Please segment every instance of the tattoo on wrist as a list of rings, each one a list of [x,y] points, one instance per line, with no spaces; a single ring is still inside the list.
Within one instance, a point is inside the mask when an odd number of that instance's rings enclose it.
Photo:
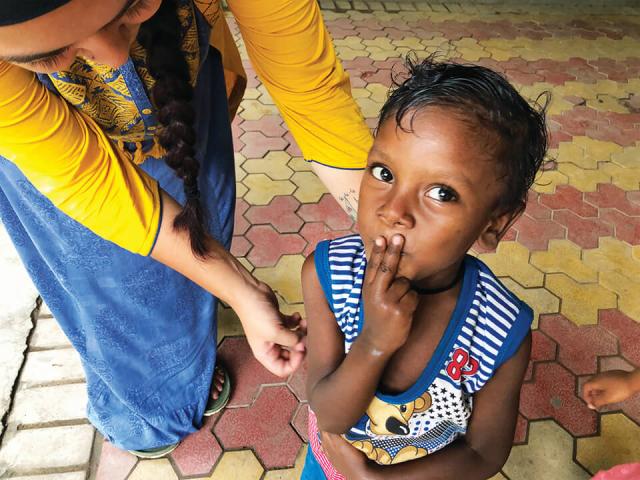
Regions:
[[[339,196],[339,200],[342,204],[344,209],[349,216],[355,221],[357,217],[358,201],[358,192],[354,189],[350,189],[349,191],[344,193]]]

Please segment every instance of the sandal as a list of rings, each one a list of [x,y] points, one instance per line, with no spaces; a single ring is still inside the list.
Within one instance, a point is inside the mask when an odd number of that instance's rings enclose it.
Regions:
[[[210,394],[209,400],[207,404],[203,415],[206,417],[214,415],[224,409],[230,399],[231,389],[231,383],[229,375],[226,369],[218,363],[215,367],[215,372],[224,374],[224,381],[221,392],[219,394],[218,398],[214,400]],[[215,384],[211,385],[213,389]]]
[[[141,459],[154,459],[161,458],[167,455],[172,452],[176,449],[180,442],[176,442],[176,443],[166,446],[153,449],[141,450],[129,450],[128,452],[137,457]]]

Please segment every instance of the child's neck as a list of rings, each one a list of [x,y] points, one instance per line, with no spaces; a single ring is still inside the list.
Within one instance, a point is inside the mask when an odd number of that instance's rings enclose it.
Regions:
[[[464,257],[445,269],[433,275],[421,279],[417,281],[412,282],[413,289],[420,295],[436,295],[450,290],[456,287],[462,280],[464,276]]]

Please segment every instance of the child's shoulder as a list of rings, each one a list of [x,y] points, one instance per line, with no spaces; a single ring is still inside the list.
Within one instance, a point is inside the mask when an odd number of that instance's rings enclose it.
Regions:
[[[503,302],[507,302],[517,308],[528,307],[526,303],[523,301],[500,280],[494,273],[487,264],[478,258],[473,256],[467,255],[467,265],[472,267],[476,272],[476,284],[478,289],[491,300],[498,299]]]
[[[529,332],[533,319],[533,309],[502,283],[485,263],[479,259],[471,256],[466,256],[467,265],[475,271],[475,289],[470,309],[475,312],[472,316],[477,327],[484,331],[492,334],[489,338],[498,339],[501,346],[500,353],[495,364],[500,365],[514,354]]]

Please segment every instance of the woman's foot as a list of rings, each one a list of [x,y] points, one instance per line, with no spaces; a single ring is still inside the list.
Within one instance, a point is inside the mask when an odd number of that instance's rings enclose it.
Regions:
[[[130,453],[139,458],[144,459],[155,459],[164,457],[176,449],[180,442],[176,442],[176,443],[166,446],[153,449],[141,450],[129,450],[129,454]]]
[[[215,368],[214,372],[214,376],[211,387],[209,400],[205,409],[204,416],[211,416],[220,411],[226,406],[229,400],[231,391],[231,383],[228,373],[224,367],[218,363]]]

